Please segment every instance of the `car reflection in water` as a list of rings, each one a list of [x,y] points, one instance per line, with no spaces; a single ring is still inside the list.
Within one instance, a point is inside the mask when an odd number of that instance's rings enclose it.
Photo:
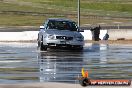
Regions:
[[[53,51],[44,52],[40,52],[38,56],[39,63],[40,67],[40,82],[66,82],[75,83],[76,79],[81,73],[80,74],[81,70],[83,61],[82,54],[83,56],[82,52],[77,52],[73,51],[75,52],[69,51],[61,51],[51,50]]]
[[[93,78],[100,78],[101,76],[101,74],[95,71],[100,69],[102,68],[101,66],[105,67],[106,65],[107,67],[107,45],[103,44],[99,44],[95,43],[85,47],[83,51],[76,51],[54,50],[55,49],[48,51],[44,52],[40,52],[38,55],[39,64],[40,68],[40,81],[43,82],[65,82],[74,83],[78,81],[76,80],[78,76],[81,76],[81,70],[83,66],[85,69],[86,70],[90,70],[90,77]],[[96,69],[94,68],[99,67],[101,68]],[[104,74],[103,75],[104,77]]]

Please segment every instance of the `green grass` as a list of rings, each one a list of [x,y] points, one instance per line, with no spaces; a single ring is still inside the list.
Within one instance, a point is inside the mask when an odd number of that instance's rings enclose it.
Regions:
[[[20,5],[13,3],[0,3],[0,11],[19,11],[32,12],[45,12],[47,10],[42,8],[33,7],[29,5]]]
[[[99,2],[98,0],[81,0],[81,8],[84,9],[98,10],[109,11],[115,11],[122,12],[126,11],[124,12],[128,12],[132,13],[132,8],[131,10],[132,6],[132,0],[131,3],[126,3],[130,1],[124,0],[126,1],[120,0],[103,0]],[[33,1],[29,0],[20,0],[23,1],[30,2],[40,4],[43,6],[44,5],[51,6],[55,6],[59,8],[60,7],[64,7],[60,9],[66,9],[67,7],[67,10],[71,10],[68,8],[73,8],[75,11],[77,7],[77,0],[31,0]]]
[[[77,21],[77,0],[5,0],[9,2],[0,2],[0,12],[3,14],[0,14],[0,26],[31,26],[36,26],[41,25],[43,21],[47,18],[52,17],[58,17],[69,18],[74,20]],[[81,24],[86,24],[90,23],[91,24],[95,24],[99,22],[105,22],[109,23],[114,21],[118,21],[128,22],[132,20],[130,19],[125,19],[125,17],[131,17],[132,17],[132,1],[130,0],[80,0],[81,2]],[[108,19],[102,18],[90,18],[88,17],[89,15],[102,16],[106,17],[104,16],[115,17],[113,18]],[[34,14],[25,13],[21,14],[12,12],[8,13],[8,11],[13,11],[28,12],[32,12],[36,14],[37,12],[38,16],[32,15]],[[117,17],[124,17],[123,19],[114,19]],[[40,16],[39,13],[43,13],[44,16]],[[44,13],[51,13],[47,15],[45,14]],[[4,12],[6,11],[7,13]],[[70,15],[73,14],[75,15]]]
[[[92,3],[94,2],[90,3],[86,3],[84,2],[81,7],[84,9],[89,9],[96,10],[109,11],[113,11],[124,12],[128,12],[132,13],[132,9],[130,8],[132,8],[132,4],[127,4],[113,3]]]
[[[29,16],[23,15],[25,16],[21,15],[16,15],[12,14],[14,15],[10,14],[5,14],[7,15],[4,14],[2,15],[0,15],[0,25],[3,26],[38,26],[42,24],[42,23],[46,18],[42,16]]]

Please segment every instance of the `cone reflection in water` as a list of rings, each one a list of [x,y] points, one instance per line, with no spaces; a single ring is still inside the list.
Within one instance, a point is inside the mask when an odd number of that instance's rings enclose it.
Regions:
[[[82,72],[82,77],[87,78],[88,78],[89,74],[88,76],[88,71],[84,71],[84,68],[82,68],[81,74]]]

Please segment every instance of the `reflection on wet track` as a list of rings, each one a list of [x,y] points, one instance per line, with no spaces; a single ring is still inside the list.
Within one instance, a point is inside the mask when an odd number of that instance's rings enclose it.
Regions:
[[[23,82],[27,82],[38,81],[38,74],[39,76],[38,68],[38,64],[36,48],[36,44],[30,43],[0,43],[0,83],[12,83]]]
[[[36,43],[0,43],[0,83],[6,83],[27,82],[56,82],[67,82],[74,83],[76,82],[76,78],[81,75],[81,68],[84,67],[86,71],[87,69],[89,72],[89,77],[93,79],[131,79],[132,77],[132,45],[127,45],[119,44],[115,45],[99,44],[91,44],[87,43],[85,46],[83,51],[75,51],[56,49],[51,49],[47,51],[41,52],[38,49],[37,51],[37,47]]]
[[[64,82],[71,82],[71,81],[75,82],[75,80],[80,73],[82,66],[83,63],[82,54],[83,56],[82,52],[77,52],[73,51],[75,52],[68,51],[70,52],[62,51],[61,52],[59,51],[53,50],[49,53],[50,52],[40,53],[39,61],[40,69],[41,76],[40,74],[40,79],[41,83],[43,81],[49,81]]]

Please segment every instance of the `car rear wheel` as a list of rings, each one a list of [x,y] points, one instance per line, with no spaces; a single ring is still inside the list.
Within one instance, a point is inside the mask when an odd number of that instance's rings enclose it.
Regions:
[[[83,46],[73,46],[72,49],[75,50],[83,50]]]
[[[83,50],[83,46],[81,46],[77,49],[82,50]]]

